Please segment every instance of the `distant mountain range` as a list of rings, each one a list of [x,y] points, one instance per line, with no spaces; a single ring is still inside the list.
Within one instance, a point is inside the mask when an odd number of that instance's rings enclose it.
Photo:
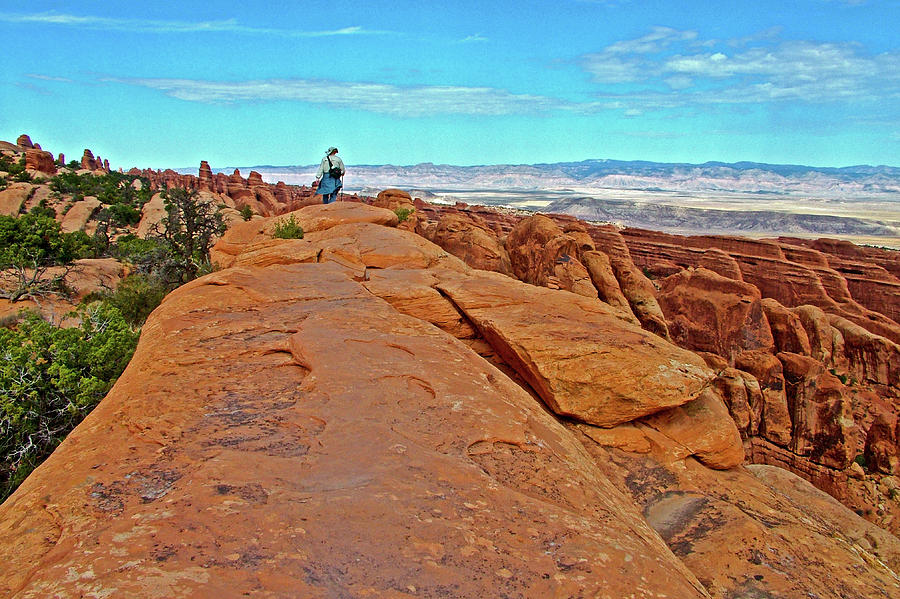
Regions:
[[[843,238],[884,238],[886,242],[900,239],[900,222],[860,218],[847,216],[799,213],[770,210],[731,210],[699,208],[657,203],[577,197],[572,197],[555,201],[541,208],[544,212],[570,215],[586,221],[621,223],[631,227],[685,234],[736,234],[807,235],[812,234]]]
[[[642,161],[586,160],[551,164],[460,166],[425,163],[408,166],[382,165],[355,165],[349,162],[345,185],[350,189],[395,187],[452,190],[457,189],[554,190],[618,189],[720,193],[729,192],[786,195],[814,195],[825,198],[896,195],[900,201],[900,167],[863,165],[838,168],[767,164],[748,162],[731,163],[709,162],[703,164],[659,163]],[[289,184],[310,184],[317,166],[263,166],[239,167],[243,174],[254,169],[268,182],[284,181]],[[233,166],[213,171],[231,173]],[[196,169],[178,169],[188,174]]]
[[[858,166],[830,168],[745,162],[692,164],[607,160],[590,160],[549,164],[460,166],[425,163],[409,166],[347,164],[346,189],[374,196],[382,189],[397,187],[435,204],[462,201],[473,204],[498,205],[572,215],[586,220],[686,234],[710,233],[767,236],[788,235],[837,237],[853,241],[900,248],[900,168],[889,166]],[[302,185],[312,183],[317,165],[239,167],[243,175],[257,170],[265,181]],[[212,170],[230,174],[235,167]]]

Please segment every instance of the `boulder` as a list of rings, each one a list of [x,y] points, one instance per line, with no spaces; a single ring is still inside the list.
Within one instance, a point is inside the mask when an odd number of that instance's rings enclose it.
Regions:
[[[19,148],[26,149],[33,149],[34,145],[31,140],[29,136],[25,134],[21,134],[17,139],[16,144]]]
[[[49,152],[37,149],[30,149],[25,152],[25,168],[40,174],[53,175],[57,173],[57,167],[53,155]]]
[[[682,459],[689,456],[694,456],[703,464],[714,469],[728,469],[742,464],[745,457],[741,437],[728,409],[719,394],[709,387],[695,399],[683,405],[665,410],[644,418],[640,422],[660,432],[673,442],[675,457]]]
[[[377,196],[372,205],[394,211],[401,209],[406,209],[412,211],[416,210],[412,198],[408,192],[398,189],[385,189],[377,194]]]
[[[510,232],[505,241],[505,245],[509,255],[513,274],[520,280],[534,285],[547,286],[552,282],[561,288],[588,297],[597,297],[597,292],[592,283],[587,269],[578,261],[579,249],[579,242],[570,235],[565,234],[554,221],[543,215],[536,215],[520,221]]]
[[[478,331],[556,414],[590,424],[610,427],[694,400],[715,376],[697,355],[679,348],[623,319],[619,311],[596,299],[590,299],[563,291],[554,291],[521,283],[495,273],[477,271],[465,277],[447,277],[437,286],[475,326]]]

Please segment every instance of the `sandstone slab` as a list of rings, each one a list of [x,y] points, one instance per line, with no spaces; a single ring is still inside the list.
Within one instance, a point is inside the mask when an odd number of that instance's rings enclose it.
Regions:
[[[0,509],[0,594],[11,597],[64,596],[306,596],[603,596],[706,597],[706,592],[565,430],[520,388],[461,343],[430,324],[399,313],[367,291],[336,263],[232,268],[197,280],[170,294],[146,324],[134,360],[102,403]]]
[[[318,231],[324,231],[340,224],[367,223],[391,226],[397,225],[397,216],[391,211],[356,202],[336,202],[326,205],[318,204],[308,206],[280,216],[258,219],[237,223],[227,230],[211,251],[211,259],[222,267],[227,267],[233,265],[235,256],[239,255],[247,246],[260,242],[267,242],[273,238],[276,227],[292,221],[303,229],[305,236]]]
[[[895,574],[900,564],[900,540],[866,521],[802,479],[776,467],[740,466],[724,471],[711,470],[690,457],[672,463],[659,456],[675,451],[672,441],[658,434],[651,437],[652,451],[642,455],[599,444],[585,434],[579,437],[606,475],[643,507],[644,517],[704,585],[712,598],[810,597],[837,599],[848,597],[892,597],[900,593],[900,582]],[[657,447],[668,442],[668,448]]]
[[[63,232],[83,231],[92,215],[103,205],[96,197],[88,196],[82,200],[75,202],[63,216],[60,225]]]
[[[505,248],[495,234],[487,225],[475,216],[457,213],[450,213],[441,217],[437,224],[423,232],[425,237],[460,259],[473,268],[498,272],[505,274],[512,274],[510,258]]]
[[[582,253],[581,260],[588,271],[592,282],[597,290],[599,298],[603,301],[620,310],[635,323],[641,322],[634,315],[629,304],[616,279],[608,256],[600,251],[593,250]]]
[[[477,271],[470,276],[444,279],[438,286],[473,323],[481,334],[557,414],[600,426],[613,426],[695,399],[714,376],[702,359],[622,319],[619,312],[602,302],[562,291],[554,291],[517,282],[498,274]]]
[[[0,191],[0,215],[10,216],[14,216],[18,215],[22,207],[30,196],[35,187],[27,183],[14,183],[5,189]]]

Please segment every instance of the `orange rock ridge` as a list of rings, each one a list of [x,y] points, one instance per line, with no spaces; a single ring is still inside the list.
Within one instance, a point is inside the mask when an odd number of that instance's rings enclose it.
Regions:
[[[264,183],[258,173],[213,176],[204,162],[197,177],[144,170],[154,188],[183,184],[235,209],[245,204],[268,218],[235,219],[212,253],[221,270],[178,289],[147,320],[136,356],[109,396],[0,509],[0,596],[196,596],[201,595],[319,596],[724,597],[751,596],[900,597],[900,519],[895,494],[900,496],[899,325],[894,321],[896,266],[882,252],[826,242],[678,236],[589,224],[556,215],[529,216],[476,206],[431,206],[395,189],[374,198],[307,207],[310,190]],[[301,240],[272,239],[275,223],[292,216],[307,232]],[[88,228],[91,217],[72,214],[70,228]],[[416,210],[399,224],[398,208]],[[91,155],[95,169],[109,168]]]

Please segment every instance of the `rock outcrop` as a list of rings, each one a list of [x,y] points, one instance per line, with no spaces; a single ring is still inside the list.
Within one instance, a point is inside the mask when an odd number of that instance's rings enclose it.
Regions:
[[[135,357],[110,394],[0,509],[0,590],[9,597],[97,595],[452,596],[570,597],[889,596],[899,594],[900,542],[815,492],[807,483],[772,470],[746,470],[739,433],[704,360],[635,325],[598,298],[526,285],[503,275],[475,270],[412,232],[397,230],[394,212],[358,204],[313,206],[290,214],[309,229],[302,240],[275,240],[267,235],[278,217],[237,224],[215,249],[233,265],[174,291],[147,321]],[[613,370],[615,357],[634,353],[629,377]],[[587,423],[604,410],[617,415],[602,428]],[[646,399],[664,403],[650,412],[633,407]],[[588,386],[600,387],[589,400],[580,396]],[[585,404],[566,412],[559,407],[576,400]],[[551,333],[536,335],[539,319]]]
[[[34,191],[35,187],[28,183],[14,183],[9,185],[6,189],[0,190],[0,215],[13,216],[18,215],[26,201],[30,198]]]
[[[790,468],[873,520],[900,532],[892,514],[900,514],[888,494],[863,492],[854,480],[877,481],[877,467],[864,471],[858,464],[866,450],[877,456],[893,451],[878,428],[872,436],[874,445],[867,450],[866,433],[881,413],[898,416],[900,374],[896,372],[898,325],[891,317],[895,312],[895,285],[899,283],[897,252],[826,240],[759,240],[713,236],[687,237],[649,231],[581,223],[563,215],[539,216],[466,205],[432,206],[418,201],[419,230],[427,236],[444,219],[460,229],[477,216],[482,237],[493,236],[522,267],[512,275],[539,286],[572,289],[573,281],[586,282],[582,277],[559,277],[548,268],[554,249],[564,241],[577,266],[585,266],[597,297],[627,317],[635,316],[644,329],[701,354],[719,375],[714,381],[742,437],[749,459]],[[453,240],[432,234],[429,238],[474,266],[503,272],[499,267],[476,256],[455,250]],[[786,372],[779,357],[797,355],[790,365],[805,364],[811,379],[794,371]],[[837,453],[824,458],[811,448],[832,439]],[[796,390],[820,382],[824,385],[822,395]],[[644,446],[629,432],[622,442],[629,447]],[[594,296],[591,288],[581,287],[585,296]],[[820,364],[814,370],[807,358]]]
[[[26,169],[35,172],[39,176],[54,175],[57,171],[57,167],[53,155],[49,152],[38,149],[28,149],[25,153],[25,165]]]
[[[724,277],[704,268],[686,270],[662,280],[658,298],[672,339],[681,346],[698,351],[714,353],[732,361],[736,355],[744,351],[760,349],[771,352],[775,346],[768,320],[763,310],[760,293],[756,287],[743,282]]]
[[[398,189],[321,207],[309,188],[266,183],[258,173],[215,174],[204,161],[198,175],[132,169],[155,193],[135,231],[144,237],[165,213],[160,190],[178,185],[198,191],[199,200],[223,206],[230,230],[212,252],[222,271],[178,290],[150,320],[135,365],[96,413],[0,511],[0,587],[13,596],[120,593],[141,595],[153,579],[174,594],[237,588],[281,594],[419,595],[504,593],[511,596],[591,594],[598,579],[621,595],[632,581],[665,572],[677,587],[649,586],[641,596],[799,596],[892,596],[896,593],[897,539],[816,494],[812,487],[767,464],[790,470],[886,530],[900,533],[900,326],[896,321],[900,266],[895,252],[829,240],[758,240],[712,236],[686,237],[487,207],[429,205]],[[47,200],[65,229],[92,232],[99,201],[52,197],[48,185],[13,183],[0,193],[0,211],[14,216]],[[97,262],[78,266],[93,273],[75,293],[113,287],[124,274],[122,264]],[[51,156],[25,136],[0,150],[34,167]],[[275,224],[291,217],[305,231],[304,239],[272,239]],[[346,479],[329,471],[352,456],[352,439],[367,449]],[[81,165],[100,175],[110,166],[87,149]],[[60,318],[72,304],[42,301],[41,311]],[[375,546],[370,522],[386,526],[388,547]],[[340,507],[360,518],[341,519],[330,509],[337,496]],[[221,534],[228,540],[217,548],[204,540]],[[296,524],[310,518],[321,518],[321,528]],[[502,535],[495,526],[502,520],[516,523]],[[159,353],[172,339],[178,349],[172,355]],[[35,555],[35,565],[17,565],[21,556]],[[420,510],[434,495],[438,512]],[[222,523],[204,519],[206,513],[225,514]],[[416,458],[384,465],[394,455]],[[481,504],[499,506],[492,517]],[[125,458],[110,452],[130,447]]]
[[[509,254],[493,232],[478,216],[456,213],[447,213],[437,223],[421,232],[425,237],[461,259],[474,268],[493,271],[511,275],[512,269]]]

